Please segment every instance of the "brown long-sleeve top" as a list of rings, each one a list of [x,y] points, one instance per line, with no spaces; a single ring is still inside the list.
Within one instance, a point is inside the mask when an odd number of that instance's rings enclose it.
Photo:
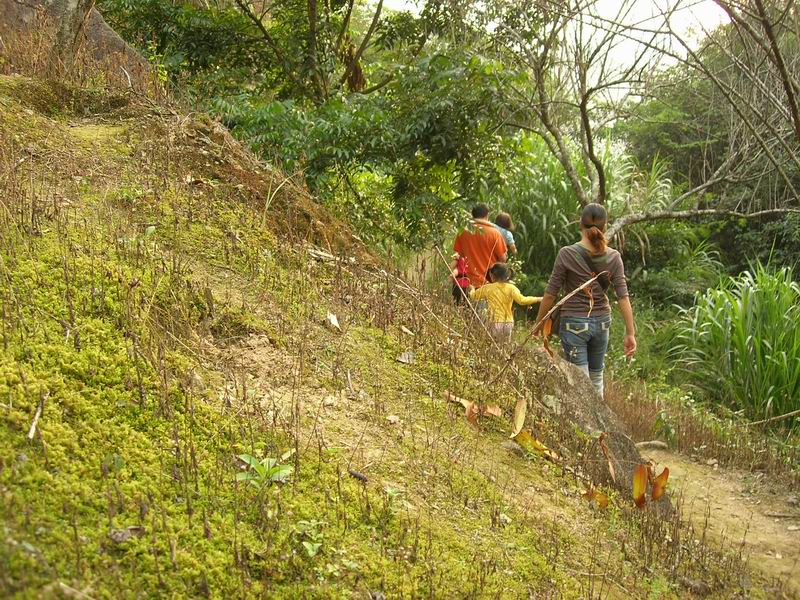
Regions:
[[[558,254],[545,292],[556,297],[562,289],[565,294],[574,290],[593,277],[594,275],[579,253],[575,243],[574,245],[562,247]],[[624,267],[621,255],[617,250],[608,248],[604,254],[591,256],[597,270],[609,272],[609,278],[618,300],[629,295],[624,273]],[[585,292],[578,292],[561,307],[561,316],[590,316],[590,304],[589,294]],[[609,314],[611,310],[608,299],[599,283],[595,282],[590,287],[593,303],[591,315],[602,315]]]

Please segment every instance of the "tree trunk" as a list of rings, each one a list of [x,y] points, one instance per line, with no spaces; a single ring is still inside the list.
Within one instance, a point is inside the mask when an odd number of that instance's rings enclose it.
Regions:
[[[95,0],[58,0],[53,5],[52,9],[58,24],[58,28],[49,61],[49,70],[51,75],[62,73],[68,73],[73,69],[75,60],[80,44],[87,18],[95,3]]]

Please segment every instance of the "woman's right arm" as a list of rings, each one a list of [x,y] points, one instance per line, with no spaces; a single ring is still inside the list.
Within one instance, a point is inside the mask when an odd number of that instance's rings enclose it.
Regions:
[[[635,336],[635,325],[632,308],[629,295],[618,299],[618,304],[624,320],[626,331],[624,339],[624,353],[626,357],[631,357],[636,352],[637,346],[637,342]]]

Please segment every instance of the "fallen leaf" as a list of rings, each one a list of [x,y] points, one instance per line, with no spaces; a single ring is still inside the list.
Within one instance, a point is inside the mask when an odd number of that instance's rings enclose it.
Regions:
[[[651,499],[655,501],[662,497],[665,491],[669,474],[669,468],[664,466],[663,472],[653,479],[651,494]]]
[[[404,326],[401,326],[401,332],[407,335],[414,335],[414,332]]]
[[[329,328],[339,331],[342,331],[336,315],[330,312],[328,312],[326,316],[326,323]]]
[[[607,508],[609,502],[608,495],[603,492],[592,485],[581,496],[590,502],[594,502],[599,508],[603,509]]]
[[[479,406],[474,402],[468,402],[465,408],[465,415],[467,419],[472,425],[477,426],[477,420],[479,413]]]
[[[485,415],[494,413],[490,412],[486,412],[495,408],[499,411],[499,407],[494,407],[490,406],[483,409],[475,402],[457,396],[446,390],[443,394],[444,399],[451,402],[459,404],[465,409],[465,416],[470,423],[477,426],[477,422],[478,416],[482,413]]]
[[[483,407],[481,412],[483,416],[489,416],[502,417],[502,409],[497,405],[488,405]]]
[[[648,479],[648,467],[644,464],[640,464],[635,467],[633,475],[633,498],[637,507],[642,508],[645,506],[646,500],[646,491]]]
[[[445,391],[443,395],[445,400],[456,403],[461,404],[465,409],[472,402],[462,398],[455,395],[448,391]]]
[[[605,437],[608,435],[604,432],[599,435],[598,441],[607,462],[609,473],[611,478],[614,483],[616,483],[615,471],[612,460],[610,451],[605,441]]]
[[[514,408],[513,425],[511,438],[515,438],[522,430],[524,426],[527,409],[527,403],[524,398],[520,398],[516,403]]]
[[[514,436],[514,439],[523,449],[532,454],[541,455],[552,460],[559,460],[559,456],[540,441],[536,439],[527,431],[523,431]]]
[[[398,356],[396,360],[401,363],[406,364],[414,364],[415,360],[414,352],[407,351],[402,353]]]

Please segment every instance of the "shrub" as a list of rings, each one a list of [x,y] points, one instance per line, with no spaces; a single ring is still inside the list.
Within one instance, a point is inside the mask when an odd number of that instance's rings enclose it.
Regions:
[[[703,390],[709,399],[754,418],[766,418],[785,414],[800,407],[800,287],[793,279],[792,268],[775,270],[758,262],[740,276],[726,278],[716,287],[697,297],[695,305],[682,311],[676,344],[673,349],[680,368],[691,383]]]

